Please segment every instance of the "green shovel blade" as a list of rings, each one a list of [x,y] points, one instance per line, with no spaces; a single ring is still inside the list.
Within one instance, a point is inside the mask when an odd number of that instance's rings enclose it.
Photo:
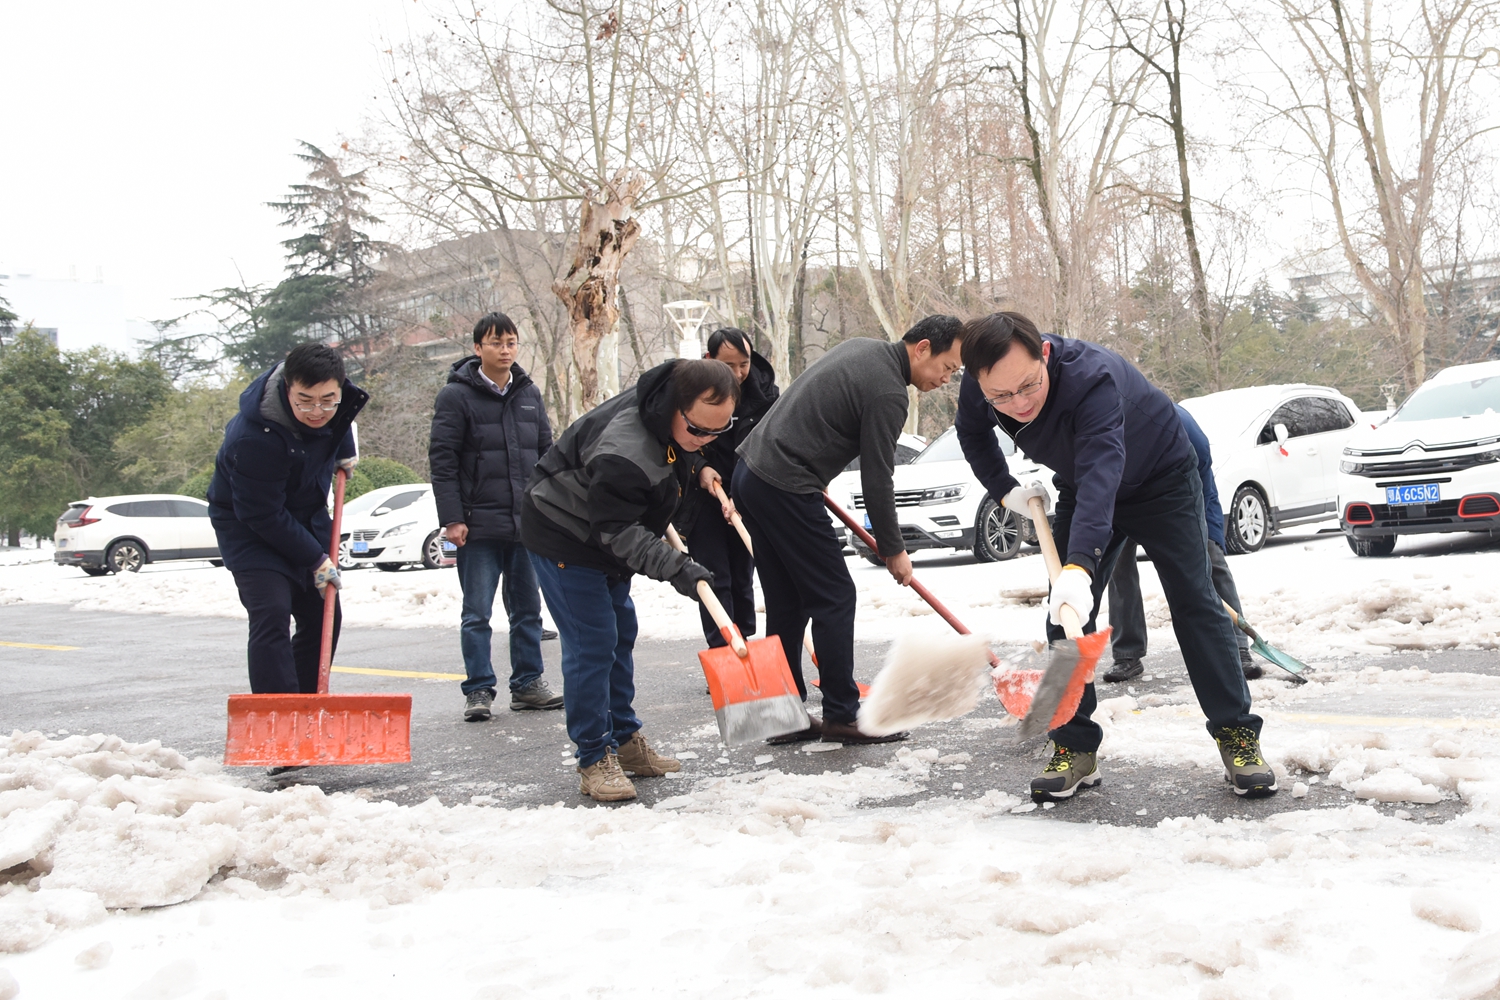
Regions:
[[[1271,663],[1287,672],[1299,683],[1307,683],[1307,678],[1302,675],[1310,670],[1307,665],[1279,649],[1266,643],[1251,625],[1241,617],[1238,623],[1241,628],[1251,640],[1251,648]]]

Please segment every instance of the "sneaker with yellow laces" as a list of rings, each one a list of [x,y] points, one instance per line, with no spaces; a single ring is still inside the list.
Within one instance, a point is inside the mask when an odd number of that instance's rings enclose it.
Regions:
[[[1225,780],[1231,783],[1236,795],[1251,798],[1265,797],[1275,794],[1278,789],[1275,772],[1263,757],[1257,734],[1249,727],[1220,727],[1210,733],[1218,745],[1225,768]]]
[[[1054,753],[1041,775],[1031,781],[1031,794],[1034,802],[1057,801],[1071,798],[1079,789],[1100,785],[1102,778],[1097,763],[1097,752],[1076,751],[1054,743]]]

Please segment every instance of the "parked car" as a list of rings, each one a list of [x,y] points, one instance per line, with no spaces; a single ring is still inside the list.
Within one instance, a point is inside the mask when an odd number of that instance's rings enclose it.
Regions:
[[[430,569],[454,565],[456,548],[443,537],[430,484],[406,484],[373,490],[345,503],[341,530],[340,567],[347,570],[372,564],[382,570],[394,572],[414,563]]]
[[[92,577],[125,571],[137,572],[144,564],[176,560],[208,560],[217,566],[222,566],[216,537],[210,521],[207,502],[192,497],[167,494],[146,494],[84,499],[72,503],[57,521],[54,534],[54,561],[59,564],[77,566]]]
[[[829,483],[828,494],[846,510],[852,510],[850,497],[860,484],[859,468],[861,463],[857,457]],[[908,464],[927,447],[928,442],[920,436],[902,432],[898,438],[894,463],[898,467]],[[829,516],[837,535],[844,540],[845,554],[853,553],[854,535],[830,512]]]
[[[1341,525],[1351,549],[1360,556],[1384,556],[1393,552],[1398,535],[1438,532],[1483,532],[1500,536],[1500,361],[1448,367],[1420,387],[1382,424],[1360,429],[1343,448],[1338,478]]]
[[[895,469],[893,484],[903,540],[908,551],[927,549],[971,550],[980,563],[1014,558],[1024,543],[1036,541],[1032,521],[1005,508],[978,481],[964,457],[955,429],[951,428],[938,437],[910,463]],[[993,430],[1007,458],[1008,469],[1024,485],[1040,482],[1052,492],[1053,471],[1026,458],[998,426]],[[872,564],[884,565],[880,557],[855,539],[855,551]],[[850,498],[854,510],[864,511],[863,493],[855,491]]]
[[[1365,420],[1356,403],[1332,388],[1302,383],[1235,389],[1183,400],[1181,404],[1198,421],[1210,442],[1217,487],[1224,510],[1226,545],[1231,553],[1246,553],[1260,550],[1267,538],[1290,526],[1339,517],[1338,467],[1346,442]]]

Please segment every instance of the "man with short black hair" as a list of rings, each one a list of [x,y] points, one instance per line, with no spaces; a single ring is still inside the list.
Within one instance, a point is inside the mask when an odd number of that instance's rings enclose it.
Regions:
[[[248,663],[252,693],[317,693],[325,587],[341,585],[337,567],[329,557],[332,524],[326,504],[335,467],[352,470],[357,461],[357,441],[352,422],[370,397],[346,378],[341,355],[324,344],[303,344],[293,349],[282,362],[255,379],[241,394],[239,412],[228,422],[208,492],[209,512],[225,567],[231,571],[248,618]],[[335,600],[334,645],[341,625],[341,609]]]
[[[472,332],[475,353],[454,363],[434,405],[429,448],[429,465],[439,521],[449,542],[456,546],[457,573],[463,594],[460,640],[466,676],[462,684],[465,721],[489,720],[497,681],[493,665],[491,616],[497,586],[508,618],[510,671],[509,686],[511,711],[562,709],[565,699],[551,690],[542,676],[540,597],[532,562],[521,540],[521,500],[533,469],[552,444],[552,434],[540,390],[516,362],[520,333],[505,313],[493,312],[477,321]]]
[[[840,743],[873,743],[905,738],[904,733],[872,738],[855,726],[860,696],[854,677],[853,631],[857,593],[821,495],[831,480],[858,457],[865,510],[886,567],[899,584],[908,585],[913,575],[897,517],[892,478],[897,442],[909,412],[908,384],[925,393],[946,384],[960,366],[961,322],[952,316],[931,316],[916,324],[898,343],[858,337],[841,343],[811,365],[786,391],[738,450],[741,461],[735,471],[733,495],[753,539],[765,602],[767,634],[779,636],[804,700],[808,694],[801,667],[803,633],[811,619],[824,711],[806,730],[771,739],[772,744],[820,739]]]
[[[970,322],[965,328],[962,353],[966,372],[960,391],[957,433],[978,479],[1011,510],[1028,517],[1027,500],[1045,493],[1043,485],[1021,486],[1009,472],[1000,449],[983,447],[997,423],[1028,457],[1053,469],[1058,490],[1053,533],[1066,562],[1050,590],[1048,638],[1064,639],[1058,616],[1063,604],[1073,608],[1093,632],[1099,603],[1123,544],[1132,537],[1148,550],[1163,587],[1189,676],[1235,794],[1254,798],[1276,793],[1276,776],[1259,749],[1260,718],[1251,713],[1251,697],[1240,667],[1232,625],[1212,581],[1198,461],[1172,402],[1119,354],[1097,345],[1040,333],[1026,316],[1004,311]],[[1090,718],[1098,702],[1091,682],[1073,719],[1052,731],[1053,757],[1030,786],[1035,801],[1061,800],[1101,781],[1096,757],[1103,730]]]

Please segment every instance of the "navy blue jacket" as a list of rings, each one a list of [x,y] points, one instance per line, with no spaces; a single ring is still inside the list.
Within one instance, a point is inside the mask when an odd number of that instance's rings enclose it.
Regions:
[[[1222,507],[1213,472],[1210,444],[1204,432],[1190,413],[1179,404],[1176,409],[1198,461],[1198,466],[1204,497],[1206,526],[1209,537],[1218,544],[1221,550],[1225,548],[1224,523]]]
[[[1115,502],[1141,495],[1152,480],[1194,454],[1174,404],[1121,355],[1095,344],[1047,334],[1043,339],[1052,346],[1047,368],[1051,386],[1041,411],[1027,424],[1002,415],[986,402],[974,375],[964,374],[955,424],[964,454],[975,474],[993,497],[1001,498],[1019,483],[1010,473],[992,430],[997,423],[1028,457],[1054,470],[1056,487],[1076,497],[1066,560],[1094,572],[1112,533]]]
[[[232,571],[273,570],[311,586],[313,571],[328,555],[332,524],[327,508],[328,494],[337,460],[357,454],[352,424],[370,396],[346,379],[339,409],[325,427],[315,429],[298,422],[292,413],[280,364],[253,381],[240,397],[240,412],[228,422],[208,493],[209,511],[225,566]]]
[[[466,523],[470,538],[515,541],[521,538],[521,508],[525,489],[538,460],[550,449],[553,437],[540,390],[519,365],[513,365],[504,395],[494,392],[480,372],[480,358],[472,355],[453,363],[447,383],[436,397],[430,435],[429,464],[439,523],[443,526],[457,522]]]

